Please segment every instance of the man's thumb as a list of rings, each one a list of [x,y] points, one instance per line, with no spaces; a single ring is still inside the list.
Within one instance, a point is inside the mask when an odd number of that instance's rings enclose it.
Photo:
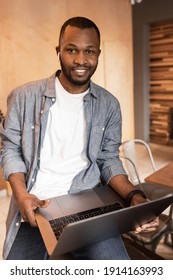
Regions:
[[[40,208],[44,208],[48,207],[48,206],[50,203],[50,199],[45,199],[47,200],[43,200],[39,201],[41,202],[39,206]]]

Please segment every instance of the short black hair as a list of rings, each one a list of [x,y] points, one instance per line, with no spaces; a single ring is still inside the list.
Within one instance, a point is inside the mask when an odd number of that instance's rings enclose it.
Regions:
[[[98,36],[99,42],[100,45],[100,32],[97,26],[94,22],[87,18],[83,17],[74,17],[69,19],[62,25],[60,32],[59,41],[59,45],[60,43],[60,41],[62,37],[65,32],[65,28],[66,30],[67,26],[70,26],[77,27],[81,29],[90,28],[94,28]]]

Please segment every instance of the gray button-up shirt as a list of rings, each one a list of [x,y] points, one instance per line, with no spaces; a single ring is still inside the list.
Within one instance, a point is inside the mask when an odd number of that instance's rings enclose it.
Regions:
[[[29,83],[17,88],[10,93],[7,100],[7,113],[3,129],[1,129],[1,135],[3,142],[3,147],[1,151],[2,155],[2,163],[4,176],[7,181],[10,174],[18,172],[22,172],[26,174],[27,189],[30,191],[35,181],[39,167],[40,155],[40,150],[42,146],[45,133],[49,110],[56,100],[55,85],[55,79],[56,75],[54,74],[49,78]],[[82,171],[74,178],[68,192],[72,193],[87,189],[92,188],[100,182],[100,179],[107,184],[111,178],[119,174],[126,174],[119,157],[119,147],[121,143],[121,129],[122,123],[120,106],[118,101],[114,96],[104,89],[90,81],[90,91],[84,98],[84,112],[86,121],[87,155],[90,163],[87,170]],[[19,227],[21,219],[19,210],[16,202],[12,196],[11,205],[7,220],[7,236],[4,248],[4,258],[6,258],[13,243]],[[59,70],[56,74],[59,75]]]

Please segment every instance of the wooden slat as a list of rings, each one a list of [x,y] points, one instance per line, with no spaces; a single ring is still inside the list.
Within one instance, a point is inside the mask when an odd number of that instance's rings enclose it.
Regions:
[[[158,93],[156,94],[150,94],[150,100],[155,100],[159,101],[164,100],[169,101],[167,100],[173,101],[173,94],[166,94],[162,93],[164,94],[160,93],[161,94]]]
[[[173,43],[173,38],[169,38],[167,39],[153,40],[150,41],[150,46],[157,45],[161,45]]]

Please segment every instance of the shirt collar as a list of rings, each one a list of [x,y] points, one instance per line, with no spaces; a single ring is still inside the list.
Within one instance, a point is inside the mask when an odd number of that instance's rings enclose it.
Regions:
[[[44,93],[44,95],[53,98],[51,97],[56,97],[55,82],[55,78],[59,76],[61,71],[62,70],[57,70],[56,72],[47,79],[47,88]],[[90,88],[89,93],[83,98],[86,100],[88,99],[90,95],[92,95],[96,98],[99,98],[100,96],[99,92],[98,91],[97,89],[96,91],[96,87],[95,83],[93,83],[90,79]]]

